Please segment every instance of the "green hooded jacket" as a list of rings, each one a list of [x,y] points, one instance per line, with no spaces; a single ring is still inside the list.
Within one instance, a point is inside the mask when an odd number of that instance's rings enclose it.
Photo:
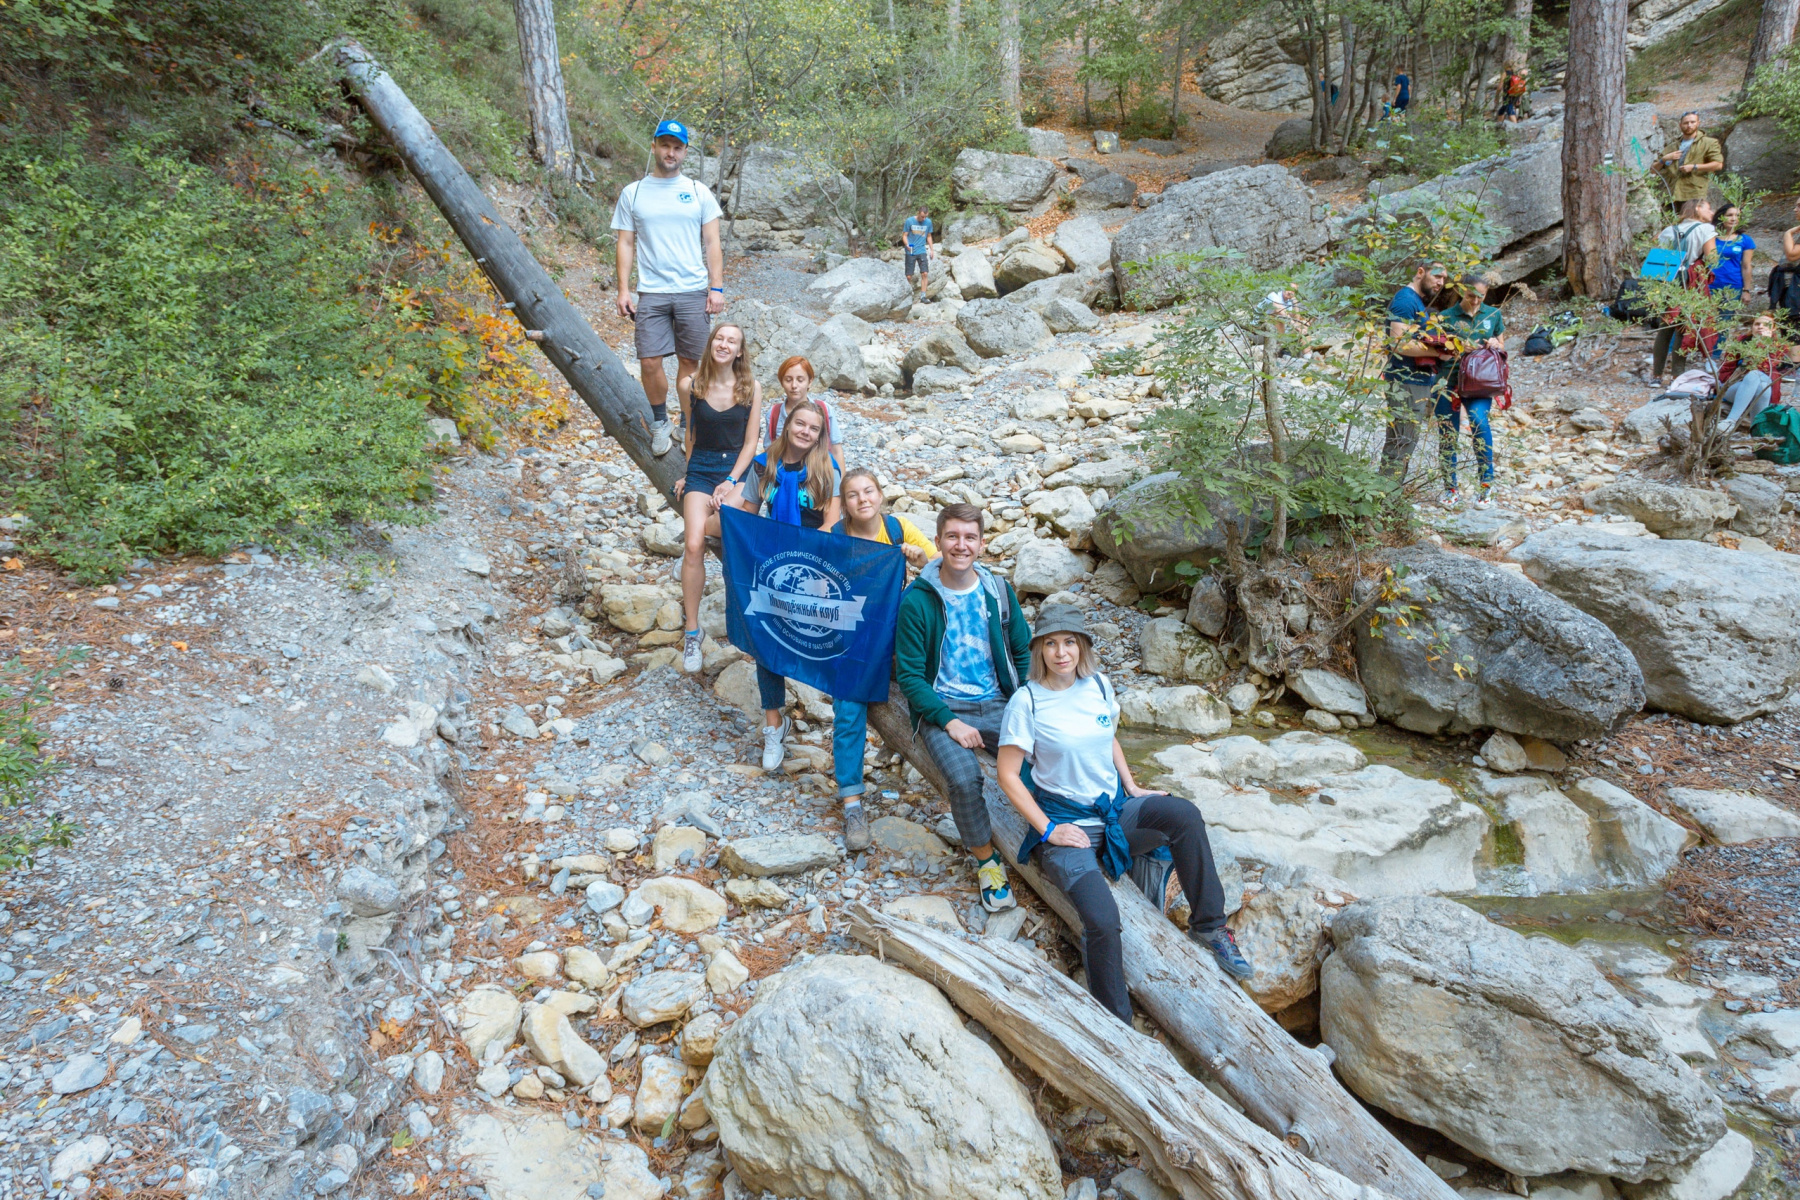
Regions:
[[[895,677],[908,703],[915,732],[923,720],[943,728],[956,716],[935,690],[940,651],[947,624],[939,571],[942,559],[930,562],[903,594],[899,610],[895,646]],[[1030,629],[1012,587],[978,564],[976,570],[988,612],[989,644],[1002,696],[1008,698],[1028,679],[1030,664]],[[1004,620],[1000,604],[1007,605]]]

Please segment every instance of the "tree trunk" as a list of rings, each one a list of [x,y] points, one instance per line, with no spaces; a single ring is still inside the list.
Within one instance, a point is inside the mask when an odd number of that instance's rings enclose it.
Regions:
[[[1750,49],[1744,81],[1745,89],[1749,87],[1758,69],[1778,56],[1792,43],[1800,10],[1800,0],[1763,0],[1759,21]]]
[[[1021,59],[1020,0],[1001,0],[1000,26],[1001,88],[1002,101],[1015,127],[1022,127],[1020,92]]]
[[[1349,1178],[1377,1188],[1398,1200],[1455,1200],[1455,1195],[1339,1085],[1322,1059],[1298,1043],[1217,968],[1207,955],[1147,902],[1126,877],[1112,886],[1121,915],[1128,989],[1167,1034],[1199,1058],[1203,1071],[1259,1125],[1293,1145],[1305,1144],[1307,1155]],[[1015,856],[1026,829],[1023,821],[993,783],[990,770],[985,792],[996,847],[1025,880],[1079,936],[1080,924],[1073,905],[1031,865],[1020,865]],[[944,775],[913,734],[907,705],[895,685],[888,702],[869,706],[868,721],[888,748],[898,753],[940,794],[948,795]]]
[[[1533,0],[1507,0],[1504,15],[1509,24],[1508,30],[1500,36],[1498,50],[1498,56],[1503,70],[1515,65],[1523,66],[1528,59],[1530,42],[1530,23],[1533,13]]]
[[[515,12],[532,132],[534,154],[545,167],[564,176],[573,174],[576,159],[568,121],[565,91],[560,61],[552,0],[514,0]]]
[[[1285,426],[1277,377],[1277,340],[1273,332],[1265,334],[1263,341],[1262,392],[1266,423],[1270,438],[1272,462],[1278,466],[1286,464]],[[1265,561],[1272,557],[1279,557],[1284,553],[1287,521],[1285,503],[1277,497],[1274,501],[1271,530],[1265,542],[1268,553],[1263,556]]]
[[[617,442],[672,504],[674,483],[686,473],[685,455],[678,446],[659,459],[650,453],[650,414],[644,391],[541,267],[385,69],[353,39],[328,46],[374,123],[389,140],[519,320],[536,335],[533,340],[599,418],[607,434]]]
[[[1091,111],[1091,80],[1083,75],[1082,82],[1082,93],[1083,117],[1085,126],[1091,130],[1094,124]],[[1084,27],[1083,38],[1083,66],[1087,64],[1091,57],[1091,36]]]
[[[1174,72],[1169,122],[1170,138],[1175,137],[1179,129],[1180,109],[1184,71],[1184,64],[1188,26],[1184,21],[1178,28],[1174,57]]]
[[[1129,1132],[1155,1175],[1169,1183],[1184,1200],[1369,1200],[1378,1193],[1309,1159],[1244,1118],[1187,1072],[1164,1045],[1119,1021],[1082,989],[1014,942],[970,941],[921,924],[887,917],[860,903],[851,907],[851,934],[885,959],[891,958],[937,987],[1058,1092],[1105,1114]]]
[[[1610,298],[1617,279],[1618,262],[1627,241],[1626,176],[1614,160],[1624,140],[1627,9],[1622,0],[1572,0],[1569,15],[1569,55],[1565,91],[1565,127],[1562,147],[1565,273],[1575,294]]]

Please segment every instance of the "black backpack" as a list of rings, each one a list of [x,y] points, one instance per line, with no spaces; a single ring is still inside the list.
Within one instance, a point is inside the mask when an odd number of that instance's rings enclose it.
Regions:
[[[1554,349],[1550,328],[1541,326],[1532,331],[1528,336],[1522,351],[1523,355],[1530,357],[1549,355]]]
[[[1637,278],[1625,278],[1620,281],[1615,297],[1606,310],[1613,319],[1623,322],[1641,322],[1647,320],[1651,314],[1645,299],[1642,281]]]

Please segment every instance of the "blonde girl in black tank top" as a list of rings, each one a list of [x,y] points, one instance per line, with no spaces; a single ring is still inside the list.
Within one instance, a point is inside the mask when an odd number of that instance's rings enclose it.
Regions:
[[[679,565],[684,617],[683,670],[697,674],[703,665],[698,615],[705,579],[705,538],[719,535],[718,511],[722,505],[739,503],[743,480],[756,447],[754,432],[760,428],[761,393],[744,350],[744,332],[737,325],[723,324],[713,329],[705,354],[692,378],[678,380],[688,461],[687,475],[675,486],[684,521],[684,553]]]

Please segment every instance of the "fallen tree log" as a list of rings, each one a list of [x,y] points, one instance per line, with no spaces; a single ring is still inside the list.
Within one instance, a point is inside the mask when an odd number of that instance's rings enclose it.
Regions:
[[[448,221],[454,231],[540,349],[600,420],[608,436],[618,443],[672,505],[674,483],[686,473],[685,454],[679,445],[660,458],[651,453],[650,409],[642,387],[575,308],[443,143],[389,73],[357,41],[346,39],[328,46],[361,104]]]
[[[1124,961],[1129,992],[1165,1033],[1197,1057],[1201,1069],[1260,1127],[1352,1180],[1383,1190],[1398,1200],[1455,1200],[1456,1194],[1388,1131],[1340,1084],[1320,1055],[1299,1044],[1217,967],[1213,960],[1147,901],[1128,878],[1121,878],[1112,888],[1121,916]],[[990,773],[984,789],[996,846],[1013,869],[1080,936],[1080,921],[1072,903],[1033,866],[1015,857],[1027,827],[999,790]],[[905,701],[894,687],[887,703],[869,707],[869,720],[888,747],[900,753],[942,795],[944,778],[913,733]]]
[[[1165,1046],[1118,1021],[1083,989],[1014,943],[977,942],[878,914],[859,902],[851,907],[851,934],[944,991],[957,1006],[980,1022],[1018,1058],[1062,1094],[1103,1112],[1128,1131],[1158,1172],[1186,1200],[1379,1200],[1387,1194],[1314,1162],[1237,1113],[1187,1072]]]

